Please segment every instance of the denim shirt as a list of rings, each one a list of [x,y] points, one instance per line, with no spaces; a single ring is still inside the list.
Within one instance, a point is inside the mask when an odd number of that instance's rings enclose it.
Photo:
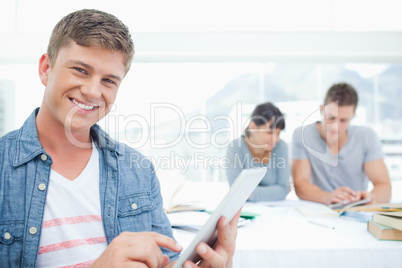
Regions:
[[[36,126],[36,115],[40,109],[36,109],[25,122],[23,126],[18,130],[11,132],[0,138],[0,267],[35,267],[39,248],[41,229],[52,162],[51,156],[46,153],[39,141]],[[137,232],[148,231],[156,232],[173,237],[169,220],[163,210],[162,198],[160,192],[160,185],[151,162],[137,151],[125,145],[112,140],[97,124],[91,128],[91,136],[99,153],[100,181],[99,185],[103,226],[108,244],[123,231]],[[179,254],[161,247],[163,253],[169,256],[171,260],[176,260]]]

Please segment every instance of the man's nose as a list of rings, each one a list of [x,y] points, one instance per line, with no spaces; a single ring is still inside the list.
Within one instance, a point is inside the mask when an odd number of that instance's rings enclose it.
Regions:
[[[89,99],[95,99],[100,98],[101,94],[101,84],[95,79],[90,79],[92,80],[88,80],[85,84],[81,86],[81,91],[83,95],[84,95]]]

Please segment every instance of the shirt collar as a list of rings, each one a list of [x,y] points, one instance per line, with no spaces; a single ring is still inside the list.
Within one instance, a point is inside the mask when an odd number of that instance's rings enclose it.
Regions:
[[[41,144],[38,138],[38,134],[36,124],[36,117],[39,111],[39,108],[36,108],[27,119],[19,130],[17,135],[16,150],[15,149],[16,154],[13,163],[14,166],[18,166],[23,164],[31,160],[40,154],[46,153]],[[111,139],[110,136],[97,125],[96,124],[91,127],[90,133],[97,147],[111,151],[121,155],[121,149],[118,143]]]
[[[45,153],[43,148],[39,141],[38,136],[36,125],[36,116],[40,108],[36,108],[27,119],[19,130],[17,136],[16,149],[16,153],[13,164],[14,166],[18,166],[23,164],[31,160],[40,154]]]
[[[122,155],[122,151],[121,144],[115,141],[103,130],[101,128],[99,125],[96,124],[91,127],[91,129],[90,133],[93,140],[97,147],[108,150],[112,152],[116,152],[117,154]]]

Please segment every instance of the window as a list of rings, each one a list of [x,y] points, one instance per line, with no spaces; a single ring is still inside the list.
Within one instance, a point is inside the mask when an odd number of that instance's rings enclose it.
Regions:
[[[220,167],[227,142],[243,133],[250,113],[257,104],[268,100],[277,104],[286,115],[286,129],[280,136],[288,143],[294,129],[305,120],[319,120],[317,111],[327,89],[332,83],[343,81],[353,84],[359,92],[360,101],[354,123],[370,125],[383,140],[387,164],[393,180],[402,180],[402,151],[398,145],[402,139],[402,112],[400,106],[402,67],[402,18],[399,13],[401,1],[393,0],[376,1],[292,0],[281,1],[265,0],[237,1],[215,1],[209,0],[198,2],[182,0],[164,1],[131,1],[128,7],[126,1],[116,0],[112,6],[109,1],[71,1],[64,3],[47,0],[30,1],[24,0],[12,0],[3,6],[4,16],[0,16],[0,98],[3,122],[0,128],[0,134],[21,126],[27,116],[41,103],[44,89],[37,76],[37,61],[45,50],[52,27],[61,17],[72,11],[83,8],[96,8],[115,14],[130,27],[136,47],[136,53],[133,66],[122,85],[113,111],[108,118],[100,122],[111,135],[137,148],[154,161],[156,167],[162,172],[174,168],[177,175],[189,180],[223,180]],[[37,16],[44,7],[52,11],[41,17]]]
[[[113,135],[118,139],[141,151],[152,159],[157,169],[178,170],[187,180],[223,180],[222,170],[226,147],[231,140],[240,136],[247,125],[247,120],[256,105],[269,100],[276,104],[286,116],[286,129],[281,134],[281,138],[290,143],[293,130],[307,121],[320,120],[319,107],[328,88],[335,82],[348,82],[355,86],[359,94],[359,105],[352,124],[368,125],[373,128],[384,142],[384,150],[387,155],[386,160],[393,179],[402,179],[401,167],[398,162],[402,163],[402,150],[394,147],[391,152],[388,145],[392,142],[402,143],[401,115],[402,111],[397,102],[402,91],[402,65],[395,64],[313,63],[134,63],[132,72],[133,80],[129,79],[121,91],[114,112],[103,125],[110,130],[118,125],[119,131]],[[125,111],[118,108],[125,107]]]

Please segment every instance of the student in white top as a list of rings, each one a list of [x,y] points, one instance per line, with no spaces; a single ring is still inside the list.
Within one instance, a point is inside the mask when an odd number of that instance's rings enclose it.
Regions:
[[[383,159],[381,144],[378,138],[370,128],[358,126],[351,126],[350,122],[354,116],[358,101],[357,91],[350,85],[346,83],[339,83],[333,85],[327,92],[324,103],[320,108],[322,118],[321,122],[317,122],[310,125],[300,127],[294,131],[292,142],[292,172],[296,193],[299,198],[325,204],[354,202],[363,199],[370,199],[372,203],[389,202],[391,195],[391,186],[388,172]],[[368,180],[375,186],[371,192],[367,192]]]
[[[62,175],[51,169],[43,221],[37,264],[38,267],[46,267],[50,265],[58,264],[62,266],[67,266],[71,260],[83,266],[91,264],[94,260],[98,258],[107,247],[107,243],[102,223],[101,206],[99,190],[99,156],[95,145],[93,145],[92,154],[86,166],[80,175],[73,180],[69,180]]]

